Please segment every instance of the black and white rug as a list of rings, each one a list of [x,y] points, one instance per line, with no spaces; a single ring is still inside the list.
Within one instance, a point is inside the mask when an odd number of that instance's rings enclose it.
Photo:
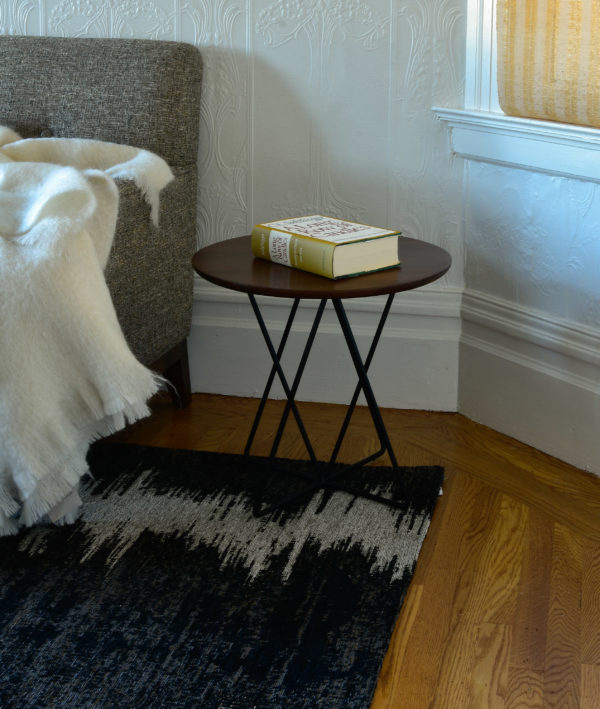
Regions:
[[[320,493],[283,511],[255,519],[251,508],[263,490],[268,467],[263,458],[165,449],[102,442],[93,446],[88,459],[95,479],[86,486],[81,520],[66,527],[42,526],[0,540],[0,704],[1,708],[92,707],[148,707],[218,709],[368,708],[387,646],[436,502],[443,475],[440,467],[403,468],[400,479],[387,468],[368,467],[355,482],[404,502],[400,510],[338,492]]]

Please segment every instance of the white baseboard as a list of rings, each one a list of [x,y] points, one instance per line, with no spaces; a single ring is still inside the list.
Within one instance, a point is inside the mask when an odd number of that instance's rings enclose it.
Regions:
[[[568,321],[552,320],[546,315],[479,292],[467,291],[463,297],[463,329],[460,352],[459,411],[469,417],[583,469],[600,474],[600,331]]]
[[[456,411],[583,469],[600,474],[600,330],[562,321],[483,293],[439,286],[432,286],[397,295],[369,375],[380,407]],[[193,326],[189,341],[192,391],[260,398],[270,367],[270,360],[246,295],[196,281]],[[333,311],[328,307],[320,327],[297,399],[330,403],[347,403],[357,380]],[[381,298],[346,300],[346,307],[361,353],[366,353],[385,299]],[[284,358],[286,374],[292,375],[314,316],[316,302],[302,301]],[[260,298],[261,310],[276,344],[285,325],[291,302],[283,299]],[[270,395],[274,398],[284,398],[278,382]]]
[[[460,330],[460,289],[429,286],[418,290],[397,294],[370,370],[370,378],[379,406],[395,408],[457,411],[458,357]],[[218,287],[198,279],[196,284],[192,331],[189,339],[192,391],[242,396],[260,397],[270,368],[270,359],[246,295]],[[356,376],[334,313],[328,304],[314,344],[298,394],[299,400],[333,403],[348,403],[356,382]],[[365,356],[386,298],[345,300],[345,306],[361,353]],[[292,377],[317,306],[316,301],[302,301],[284,357],[287,376]],[[260,297],[261,311],[277,347],[292,301]],[[270,395],[274,398],[284,398],[283,389],[277,384]]]

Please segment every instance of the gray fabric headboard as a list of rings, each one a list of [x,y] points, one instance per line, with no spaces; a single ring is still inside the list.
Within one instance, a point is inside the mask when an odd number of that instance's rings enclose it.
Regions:
[[[11,127],[24,137],[87,138],[126,144],[152,151],[166,160],[177,178],[161,194],[160,226],[158,230],[150,224],[147,205],[131,185],[119,185],[121,199],[117,232],[105,274],[124,333],[134,353],[146,364],[151,364],[189,333],[191,323],[193,272],[190,263],[196,244],[195,237],[200,88],[202,71],[200,53],[196,47],[184,43],[148,40],[10,36],[0,36],[0,124]]]
[[[26,138],[45,134],[60,137],[90,138],[123,143],[150,150],[161,156],[173,167],[197,162],[198,133],[190,122],[190,117],[197,124],[201,71],[199,51],[190,44],[147,40],[1,36],[0,43],[0,124],[10,119],[15,130]]]

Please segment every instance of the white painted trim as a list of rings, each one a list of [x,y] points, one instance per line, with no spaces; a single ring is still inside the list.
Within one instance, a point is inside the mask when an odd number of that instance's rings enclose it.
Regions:
[[[498,100],[496,63],[496,0],[468,0],[467,21],[465,95],[465,108],[470,110],[491,111],[500,111]]]
[[[439,118],[447,123],[450,129],[451,148],[456,155],[468,159],[488,162],[574,178],[600,182],[600,129],[508,116],[502,114],[436,107],[432,109]]]
[[[458,353],[460,334],[460,309],[462,289],[432,285],[397,295],[387,321],[370,374],[377,399],[381,406],[452,411],[457,411]],[[260,396],[270,366],[268,355],[246,295],[196,279],[192,331],[189,339],[192,388],[196,391],[245,396]],[[355,381],[355,374],[333,310],[328,306],[323,318],[299,393],[299,399],[346,404],[351,394],[347,384]],[[386,297],[345,300],[345,307],[361,352],[367,351]],[[292,370],[312,323],[316,301],[304,300],[300,305],[286,354]],[[286,322],[291,302],[287,299],[259,297],[262,315],[276,344]],[[277,386],[272,393],[275,399],[284,395]]]
[[[461,341],[459,375],[459,411],[469,417],[583,469],[600,474],[600,439],[598,435],[600,403],[600,330],[564,320],[550,319],[547,315],[480,292],[470,291],[463,296],[463,327]]]
[[[546,313],[535,311],[485,293],[472,290],[464,293],[462,311],[463,322],[483,326],[495,332],[522,342],[542,348],[552,354],[553,358],[557,355],[597,367],[600,366],[600,330],[569,321],[552,318]],[[599,391],[598,383],[595,379],[588,384],[592,390]]]

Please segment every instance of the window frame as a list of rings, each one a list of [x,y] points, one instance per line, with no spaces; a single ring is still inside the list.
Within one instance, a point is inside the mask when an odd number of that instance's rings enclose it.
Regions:
[[[465,86],[464,108],[432,107],[434,114],[448,125],[452,150],[457,155],[465,159],[488,162],[574,178],[600,182],[600,130],[595,128],[509,116],[502,113],[498,101],[496,62],[496,0],[468,0],[467,11]]]
[[[465,109],[470,110],[502,113],[498,99],[496,63],[497,50],[496,33],[496,0],[468,0],[466,62],[465,101]]]

